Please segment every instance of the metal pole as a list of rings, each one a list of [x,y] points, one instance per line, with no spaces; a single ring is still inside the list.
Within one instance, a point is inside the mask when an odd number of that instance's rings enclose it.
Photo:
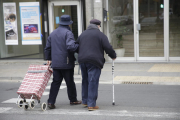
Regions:
[[[94,0],[91,0],[91,19],[94,19]]]
[[[112,105],[115,105],[115,101],[114,88],[114,60],[112,60],[112,77],[113,77],[112,81],[112,85],[113,97],[113,101]]]

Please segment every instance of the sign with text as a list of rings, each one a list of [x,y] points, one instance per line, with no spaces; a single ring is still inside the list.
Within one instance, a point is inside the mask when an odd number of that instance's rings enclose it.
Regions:
[[[4,21],[4,25],[5,41],[5,45],[18,45],[18,38],[17,23],[16,7],[16,3],[12,3],[14,2],[10,3],[3,3],[3,9]]]
[[[39,2],[21,2],[19,3],[20,11],[21,28],[22,45],[35,45],[42,44],[41,32],[40,15],[40,11]]]

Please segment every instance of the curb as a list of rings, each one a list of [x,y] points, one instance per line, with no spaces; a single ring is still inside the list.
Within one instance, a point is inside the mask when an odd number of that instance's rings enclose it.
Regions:
[[[21,77],[0,77],[0,82],[2,80],[6,80],[7,81],[8,80],[10,81],[17,80],[15,81],[19,80],[23,80],[25,78]]]
[[[24,78],[25,77],[0,77],[0,81],[22,81]],[[79,75],[74,75],[74,79],[81,79],[81,76]],[[54,78],[53,77],[52,75],[50,79]]]

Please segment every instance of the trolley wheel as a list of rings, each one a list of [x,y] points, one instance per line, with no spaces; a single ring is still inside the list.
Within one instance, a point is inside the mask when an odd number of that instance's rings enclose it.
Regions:
[[[21,108],[23,107],[23,100],[19,100],[18,103],[18,107]]]
[[[24,110],[27,110],[28,109],[28,105],[24,105]]]
[[[30,100],[29,107],[32,109],[34,109],[35,105],[35,101],[33,99],[31,102]]]
[[[41,104],[41,109],[44,111],[46,111],[47,107],[47,104],[45,102]]]

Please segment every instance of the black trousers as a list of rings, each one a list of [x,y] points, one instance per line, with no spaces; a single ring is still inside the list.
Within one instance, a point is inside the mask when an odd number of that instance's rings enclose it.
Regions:
[[[77,95],[76,88],[74,80],[74,68],[72,69],[53,69],[53,82],[51,83],[51,87],[49,96],[48,103],[55,104],[56,100],[60,87],[61,84],[64,77],[67,87],[67,91],[68,97],[70,101],[70,102],[74,102],[77,101]]]

